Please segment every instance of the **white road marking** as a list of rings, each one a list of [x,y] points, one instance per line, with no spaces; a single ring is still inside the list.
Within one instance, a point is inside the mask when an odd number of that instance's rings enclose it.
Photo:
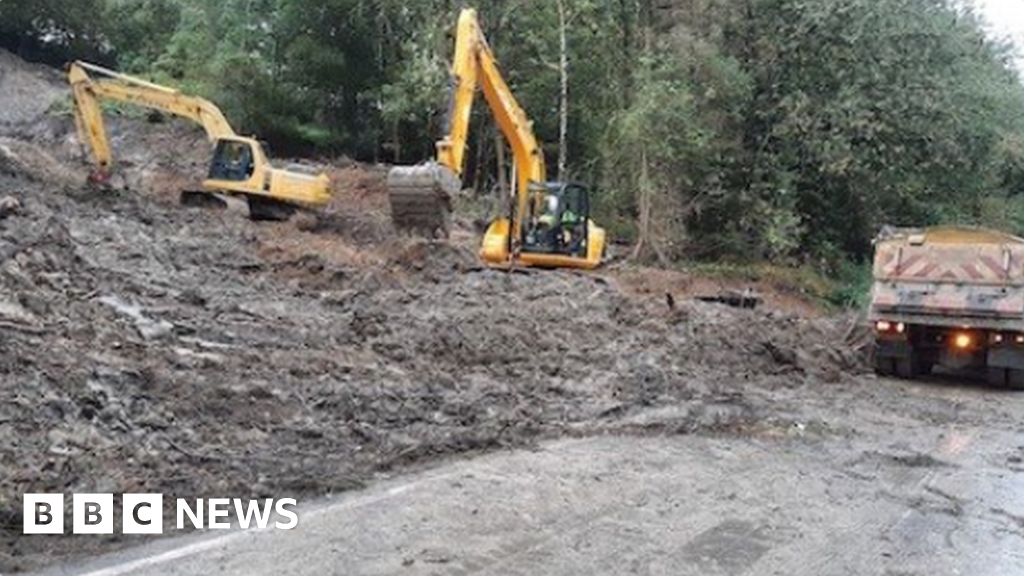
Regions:
[[[257,528],[231,532],[220,537],[207,539],[162,553],[132,561],[116,566],[97,570],[81,574],[81,576],[119,576],[132,573],[145,568],[167,563],[187,557],[191,557],[240,539],[254,536],[258,533],[275,530],[269,526],[265,528]],[[313,518],[348,509],[357,508],[379,502],[402,494],[427,483],[446,479],[454,476],[459,472],[450,472],[432,476],[390,488],[383,493],[355,498],[304,513],[300,517],[300,523],[305,519]]]

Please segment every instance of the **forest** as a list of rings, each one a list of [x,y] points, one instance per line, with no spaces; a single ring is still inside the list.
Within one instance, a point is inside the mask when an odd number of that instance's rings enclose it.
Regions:
[[[638,258],[665,264],[682,261],[764,262],[812,267],[828,274],[870,257],[872,239],[882,225],[977,224],[1022,234],[1024,219],[1024,85],[1013,65],[1014,46],[986,36],[980,17],[964,2],[945,0],[479,0],[475,5],[504,73],[544,143],[550,176],[591,184],[599,220],[618,241],[631,243]],[[445,121],[453,29],[461,3],[439,0],[0,0],[0,46],[28,59],[58,66],[79,57],[200,94],[220,104],[235,125],[268,141],[277,156],[347,157],[366,162],[413,163],[430,158]],[[467,185],[481,195],[497,190],[501,141],[482,104],[477,108]]]

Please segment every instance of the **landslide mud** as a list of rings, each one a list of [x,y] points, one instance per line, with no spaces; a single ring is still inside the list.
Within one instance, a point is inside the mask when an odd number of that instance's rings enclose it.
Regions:
[[[624,297],[613,277],[553,271],[510,273],[482,269],[465,251],[442,244],[398,243],[389,259],[369,269],[337,263],[316,253],[283,253],[260,243],[258,227],[237,214],[168,207],[136,194],[60,189],[22,179],[2,177],[0,193],[17,196],[23,209],[0,223],[0,456],[5,474],[0,482],[0,561],[4,571],[34,566],[62,553],[78,553],[79,541],[20,537],[21,494],[28,492],[163,492],[181,497],[314,495],[360,486],[378,473],[440,455],[531,444],[542,438],[614,430],[637,411],[666,406],[735,406],[721,417],[697,409],[673,425],[682,431],[753,422],[769,416],[771,408],[745,391],[835,381],[859,365],[855,353],[843,345],[843,321],[810,321],[771,311],[748,311],[684,301],[671,310],[662,300]]]
[[[30,110],[35,119],[21,119],[0,161],[0,197],[12,196],[20,210],[0,220],[0,567],[0,573],[29,569],[125,545],[123,536],[93,539],[21,536],[22,495],[27,492],[158,492],[179,497],[309,497],[358,487],[376,477],[445,456],[533,444],[543,439],[587,434],[742,432],[785,417],[771,405],[772,390],[829,386],[863,370],[849,318],[804,318],[769,308],[752,311],[623,290],[614,272],[498,271],[481,268],[470,245],[423,242],[393,235],[378,197],[380,171],[346,167],[347,202],[337,202],[327,220],[256,224],[235,210],[212,211],[178,206],[167,194],[181,182],[168,175],[200,163],[195,151],[176,157],[195,132],[174,125],[155,128],[163,134],[181,133],[176,145],[133,148],[126,190],[100,191],[80,185],[89,168],[78,159],[68,121]],[[148,123],[125,120],[123,141],[148,142]]]

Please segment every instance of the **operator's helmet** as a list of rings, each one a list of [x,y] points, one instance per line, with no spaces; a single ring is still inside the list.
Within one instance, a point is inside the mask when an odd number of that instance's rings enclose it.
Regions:
[[[547,197],[546,202],[547,203],[546,208],[547,212],[553,214],[557,213],[559,200],[557,196],[551,195]]]

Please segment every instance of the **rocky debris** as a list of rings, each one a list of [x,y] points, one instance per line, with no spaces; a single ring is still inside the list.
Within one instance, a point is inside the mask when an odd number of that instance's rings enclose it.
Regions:
[[[468,249],[445,242],[419,239],[409,239],[397,252],[391,259],[391,263],[412,274],[419,276],[422,280],[432,282],[439,282],[451,279],[466,272],[482,269],[482,265],[474,253]]]
[[[35,315],[20,304],[12,301],[0,300],[0,322],[4,322],[29,326],[37,326],[40,324],[38,319]]]
[[[666,313],[664,298],[626,296],[612,276],[564,271],[496,271],[479,266],[471,249],[422,241],[389,243],[380,265],[339,264],[319,244],[285,253],[267,249],[257,231],[266,229],[230,212],[187,210],[134,193],[53,195],[45,182],[0,176],[30,210],[5,222],[0,241],[0,387],[9,402],[0,403],[0,459],[9,473],[0,480],[0,517],[17,517],[20,494],[29,491],[154,491],[189,497],[215,494],[312,495],[355,487],[378,473],[445,454],[530,445],[547,437],[615,431],[631,433],[696,433],[746,430],[772,415],[771,390],[838,381],[861,364],[844,343],[846,320],[810,320],[769,309],[746,310],[682,299]],[[0,525],[0,571],[33,566],[111,543],[18,538],[18,525]]]
[[[116,296],[102,296],[99,301],[115,310],[119,314],[132,320],[140,335],[147,341],[163,338],[173,333],[174,325],[164,320],[149,318],[143,313],[143,309],[139,306],[128,303]]]
[[[396,239],[389,230],[382,170],[342,169],[336,187],[351,183],[325,217],[286,223],[253,223],[235,212],[182,208],[176,201],[190,174],[200,175],[208,153],[201,132],[180,124],[147,125],[120,118],[108,123],[120,165],[132,173],[133,190],[113,192],[82,188],[79,153],[69,146],[70,120],[38,120],[38,109],[19,108],[38,123],[17,128],[33,140],[0,135],[0,193],[17,199],[18,207],[0,225],[0,497],[0,572],[6,573],[125,544],[82,538],[24,538],[20,533],[21,495],[27,492],[163,492],[177,497],[315,495],[357,487],[375,475],[438,456],[534,443],[570,433],[718,433],[748,430],[766,419],[779,418],[774,392],[838,382],[864,366],[849,344],[849,319],[809,319],[763,306],[750,310],[654,295],[628,294],[611,272],[498,271],[479,266],[472,236],[465,244]]]
[[[57,160],[50,153],[36,145],[16,139],[0,137],[0,173],[5,173],[10,176],[62,185],[77,185],[83,183],[85,178],[79,178],[74,170],[70,169]]]
[[[27,63],[9,52],[0,48],[0,102],[4,102],[0,109],[0,126],[14,126],[38,121],[57,100],[67,95],[67,84],[59,72],[46,66]]]
[[[14,196],[5,196],[0,198],[0,219],[6,218],[19,212],[21,208],[20,202]]]

